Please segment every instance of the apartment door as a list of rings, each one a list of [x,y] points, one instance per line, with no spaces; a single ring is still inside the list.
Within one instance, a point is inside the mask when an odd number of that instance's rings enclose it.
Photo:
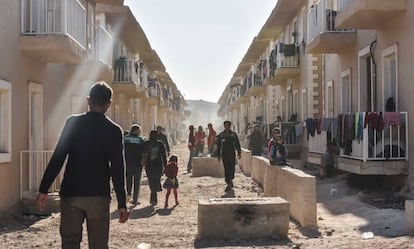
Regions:
[[[36,191],[38,189],[41,179],[44,170],[46,165],[46,158],[43,151],[43,86],[36,83],[30,82],[29,85],[29,191],[32,192]]]
[[[381,109],[390,112],[394,111],[398,111],[398,90],[397,92],[398,86],[398,77],[397,72],[398,74],[397,51],[397,46],[395,45],[383,51],[383,79],[384,83],[383,94],[383,105]]]
[[[329,81],[327,82],[326,97],[326,112],[328,117],[333,117],[334,115],[334,101],[333,97],[334,97],[333,85],[333,81]]]
[[[359,52],[359,76],[358,74],[359,82],[358,91],[359,101],[358,99],[359,107],[359,111],[364,112],[370,112],[376,110],[376,91],[374,81],[374,67],[372,58],[370,54],[369,46]]]

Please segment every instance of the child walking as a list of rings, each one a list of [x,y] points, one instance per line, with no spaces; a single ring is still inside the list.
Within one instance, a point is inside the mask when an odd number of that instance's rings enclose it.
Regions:
[[[164,182],[163,185],[164,188],[167,189],[165,204],[164,208],[168,208],[168,201],[170,194],[172,188],[173,190],[175,201],[175,206],[179,205],[178,198],[178,194],[177,190],[179,185],[178,182],[177,178],[178,168],[178,157],[174,155],[172,155],[169,160],[164,170],[164,173],[167,177]]]

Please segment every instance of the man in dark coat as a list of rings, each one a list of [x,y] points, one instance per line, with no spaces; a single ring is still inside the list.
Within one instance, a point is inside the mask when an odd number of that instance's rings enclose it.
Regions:
[[[142,169],[141,160],[144,140],[140,137],[141,127],[137,124],[133,124],[130,129],[130,133],[124,137],[125,156],[126,168],[126,179],[127,197],[127,201],[130,201],[132,189],[133,189],[133,193],[132,202],[133,205],[139,204],[138,199],[141,181]]]
[[[166,153],[167,151],[168,157],[170,154],[170,148],[168,140],[166,135],[164,134],[163,133],[163,128],[161,126],[157,126],[156,133],[157,131],[157,139],[163,142],[165,147]]]
[[[249,147],[253,156],[261,156],[263,151],[264,139],[264,137],[259,125],[256,125],[254,130],[253,131],[250,136]]]
[[[60,232],[62,240],[62,248],[81,248],[83,223],[86,219],[88,236],[89,248],[107,249],[108,245],[110,218],[110,182],[111,178],[117,198],[119,218],[119,222],[124,223],[128,218],[128,213],[126,207],[126,199],[124,185],[123,134],[122,129],[105,115],[112,102],[112,89],[104,82],[97,82],[91,87],[88,99],[89,111],[83,114],[70,116],[67,120],[53,154],[44,173],[39,189],[39,194],[36,200],[39,210],[44,208],[49,188],[67,160],[64,176],[60,190],[60,208],[61,212],[60,227]]]
[[[224,131],[219,134],[217,138],[217,151],[218,155],[217,156],[219,161],[223,160],[223,162],[225,173],[225,181],[227,185],[225,192],[232,190],[233,186],[233,181],[234,177],[236,160],[235,157],[236,151],[240,160],[241,156],[241,148],[239,140],[237,134],[231,130],[231,121],[224,121]]]
[[[166,158],[166,154],[165,147],[163,143],[157,139],[157,131],[154,130],[150,132],[149,141],[144,142],[144,153],[146,153],[147,160],[146,165],[146,172],[148,179],[150,189],[151,193],[150,198],[150,205],[157,205],[157,192],[162,191],[161,184],[161,177],[165,166],[167,161]]]

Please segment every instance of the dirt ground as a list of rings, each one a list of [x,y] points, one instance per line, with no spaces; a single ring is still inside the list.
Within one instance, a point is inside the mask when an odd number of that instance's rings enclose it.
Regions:
[[[317,179],[318,200],[317,209],[318,229],[304,229],[291,219],[288,237],[266,238],[247,240],[236,238],[229,240],[197,240],[197,202],[199,198],[211,197],[233,197],[224,195],[224,179],[209,177],[193,177],[186,172],[186,165],[189,153],[184,145],[173,147],[173,152],[179,155],[180,169],[178,178],[180,183],[179,194],[179,206],[174,207],[173,195],[170,199],[170,208],[164,210],[165,191],[158,194],[159,204],[154,207],[149,204],[149,191],[145,176],[141,188],[140,205],[134,206],[129,205],[130,217],[126,224],[117,223],[116,201],[112,201],[111,207],[110,248],[116,249],[175,248],[319,248],[327,249],[332,248],[414,248],[414,238],[406,234],[404,226],[404,212],[401,205],[396,205],[391,208],[377,208],[374,202],[384,202],[384,194],[352,188],[347,185],[345,174],[327,180]],[[17,205],[2,215],[0,222],[0,248],[60,248],[58,201],[58,196],[50,196],[48,203],[48,212],[52,212],[50,216],[39,216],[31,206],[32,200],[27,200]],[[245,176],[237,169],[234,185],[234,197],[260,197],[263,193],[262,189],[249,177]],[[84,236],[81,248],[87,248],[87,234],[84,228]],[[372,232],[373,237],[365,239],[366,232]]]

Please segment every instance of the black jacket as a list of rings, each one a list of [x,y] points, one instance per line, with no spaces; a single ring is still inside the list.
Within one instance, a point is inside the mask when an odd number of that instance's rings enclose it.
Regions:
[[[241,155],[241,148],[240,143],[238,137],[236,133],[231,131],[223,131],[218,135],[217,140],[217,149],[218,157],[221,158],[228,158],[230,159],[235,157],[235,153],[237,149],[238,156],[239,155]]]
[[[67,157],[67,162],[63,181],[61,185],[60,195],[63,197],[78,197],[85,196],[89,197],[94,196],[110,197],[110,178],[112,177],[113,184],[116,192],[118,203],[118,208],[126,208],[126,199],[124,185],[123,137],[121,128],[102,113],[94,112],[88,112],[84,114],[70,116],[66,122],[54,152],[45,172],[39,188],[39,192],[47,194],[49,188],[62,167]]]

